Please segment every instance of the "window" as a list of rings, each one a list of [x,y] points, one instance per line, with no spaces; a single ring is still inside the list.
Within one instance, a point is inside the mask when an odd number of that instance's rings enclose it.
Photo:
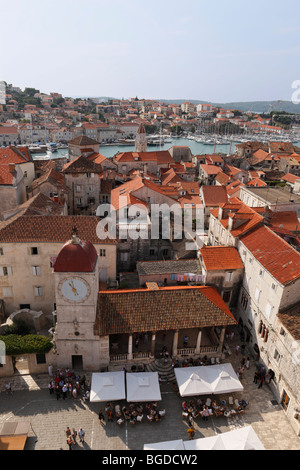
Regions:
[[[34,293],[35,297],[39,297],[43,296],[43,287],[39,287],[41,286],[37,287],[34,287]]]
[[[76,192],[81,192],[81,186],[80,185],[76,185]]]
[[[286,336],[286,332],[281,326],[280,331],[280,335],[285,336]]]
[[[40,354],[36,354],[36,358],[37,364],[46,364],[46,358],[45,354],[39,353]]]
[[[261,277],[263,277],[264,271],[261,269],[260,268],[259,275]]]
[[[257,289],[256,287],[255,292],[255,300],[258,301],[259,301],[260,296],[261,292],[258,287]]]
[[[2,294],[4,298],[11,298],[13,297],[12,292],[12,288],[10,287],[3,287],[2,290]]]
[[[3,266],[4,267],[0,267],[0,276],[8,276],[12,274],[12,270],[11,267]]]
[[[272,305],[268,302],[266,306],[266,316],[269,318],[270,317],[273,310],[273,309]]]
[[[32,266],[32,272],[33,276],[39,276],[41,274],[41,270],[39,266]]]
[[[226,282],[230,282],[231,281],[233,276],[233,272],[226,272],[225,280]]]
[[[277,285],[274,283],[272,283],[272,291],[273,289],[276,293]]]
[[[100,249],[100,257],[105,257],[106,255],[106,249]]]
[[[38,255],[38,248],[36,247],[31,247],[31,255]]]
[[[124,253],[120,253],[120,259],[123,263],[124,262],[128,261],[128,253],[126,252],[122,252]]]
[[[241,304],[244,310],[246,310],[248,305],[248,299],[249,299],[247,294],[244,292],[242,292],[241,297]]]
[[[81,198],[77,198],[76,201],[77,205],[81,205],[82,201],[82,199]]]
[[[3,256],[4,255],[4,251],[2,247],[0,247],[0,256]]]
[[[289,403],[290,399],[286,392],[287,391],[283,391],[282,400],[281,398],[281,403],[285,411],[287,411],[287,410]]]

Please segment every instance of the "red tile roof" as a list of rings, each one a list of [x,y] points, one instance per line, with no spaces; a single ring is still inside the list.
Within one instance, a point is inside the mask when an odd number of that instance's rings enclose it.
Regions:
[[[287,285],[300,277],[300,253],[293,249],[290,245],[277,235],[269,228],[265,226],[262,226],[255,229],[242,237],[241,241],[245,246],[268,272],[283,285]]]
[[[205,246],[200,251],[205,268],[209,271],[214,270],[228,270],[243,269],[244,267],[243,263],[237,250],[235,247],[225,246]]]
[[[99,291],[98,304],[98,311],[94,329],[96,335],[101,335],[178,329],[191,328],[202,328],[212,326],[223,326],[236,324],[236,320],[215,288],[204,286],[179,286],[154,289],[143,289],[108,291]]]
[[[90,242],[94,244],[100,244],[104,243],[111,244],[115,244],[117,240],[112,240],[108,238],[104,240],[98,239],[97,232],[98,218],[93,216],[21,216],[10,221],[0,223],[0,243],[41,243],[64,243],[69,240],[73,232],[74,227],[76,227],[79,238]]]
[[[204,205],[207,206],[217,206],[220,204],[225,203],[228,201],[228,197],[227,193],[226,188],[225,186],[217,186],[205,185],[201,187],[201,191]]]

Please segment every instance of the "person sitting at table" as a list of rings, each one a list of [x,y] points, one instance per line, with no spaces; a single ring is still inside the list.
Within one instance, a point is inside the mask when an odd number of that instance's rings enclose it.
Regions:
[[[107,402],[105,408],[105,412],[108,413],[109,413],[109,412],[112,408],[111,403],[109,402]]]
[[[147,419],[150,423],[151,422],[154,420],[154,416],[150,415],[147,415]]]
[[[202,408],[204,404],[203,400],[201,398],[197,400],[197,405]]]
[[[209,411],[208,407],[205,405],[203,409],[202,414],[201,412],[204,421],[208,421],[208,418],[210,414]]]
[[[195,419],[199,416],[200,412],[199,410],[195,409],[194,409],[192,413],[193,418]]]
[[[189,411],[188,410],[188,405],[186,401],[185,400],[182,404],[182,407],[185,412]]]

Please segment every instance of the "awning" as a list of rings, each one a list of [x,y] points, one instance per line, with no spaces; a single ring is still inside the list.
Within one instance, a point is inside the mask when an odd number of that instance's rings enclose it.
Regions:
[[[0,450],[23,450],[25,446],[28,434],[30,427],[30,422],[12,422],[6,421],[4,424],[0,433]]]
[[[192,441],[184,441],[184,446],[185,450],[255,450],[265,450],[265,448],[252,427],[253,426],[246,426],[246,427],[238,429],[206,438],[196,439]]]
[[[184,368],[175,368],[174,370],[179,390],[181,396],[205,395],[227,393],[231,393],[241,391],[244,389],[236,374],[233,369],[232,365],[229,363],[227,364],[219,364],[211,366],[188,367]]]
[[[91,383],[90,402],[94,402],[113,401],[125,399],[126,395],[125,388],[125,382],[124,371],[114,371],[116,372],[111,372],[93,373]]]
[[[184,444],[182,440],[172,440],[174,441],[158,442],[160,443],[146,444],[144,445],[143,450],[185,450]]]
[[[135,373],[126,373],[127,399],[128,402],[136,402],[157,401],[161,401],[160,385],[159,387],[158,372],[139,372]]]

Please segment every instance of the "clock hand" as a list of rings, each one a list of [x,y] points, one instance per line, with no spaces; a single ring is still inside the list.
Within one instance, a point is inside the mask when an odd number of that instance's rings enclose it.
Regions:
[[[79,295],[76,288],[75,289],[73,281],[69,283],[69,285],[72,289],[73,293],[77,296]]]

